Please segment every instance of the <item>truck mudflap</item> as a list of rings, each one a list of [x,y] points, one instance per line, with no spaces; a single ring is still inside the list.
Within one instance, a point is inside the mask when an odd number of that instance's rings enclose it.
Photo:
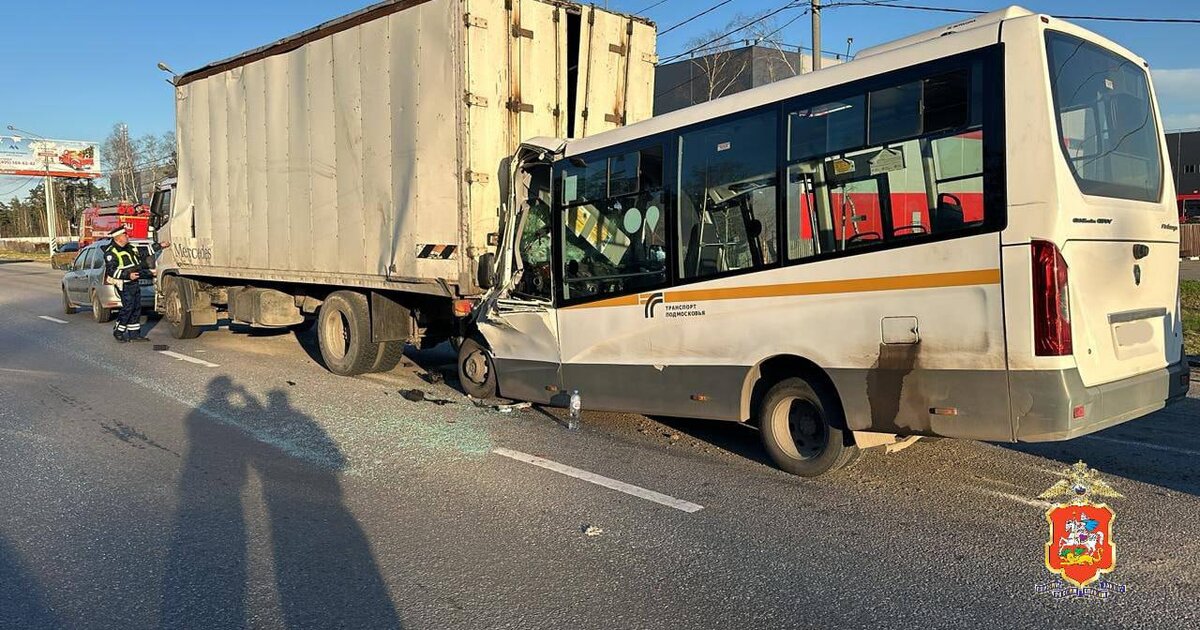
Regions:
[[[1010,377],[1016,440],[1022,442],[1061,441],[1092,433],[1151,413],[1186,397],[1190,384],[1190,373],[1187,361],[1183,360],[1163,368],[1094,387],[1085,387],[1076,369],[1053,371],[1012,371]]]

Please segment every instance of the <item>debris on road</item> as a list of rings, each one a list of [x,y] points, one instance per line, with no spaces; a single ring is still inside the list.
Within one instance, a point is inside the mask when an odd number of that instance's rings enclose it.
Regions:
[[[446,399],[441,399],[429,397],[424,391],[417,389],[411,389],[407,390],[399,390],[399,393],[407,400],[414,402],[428,402],[440,406],[453,404],[453,401]]]
[[[605,531],[601,528],[593,525],[588,524],[584,524],[581,526],[581,530],[586,536],[593,537],[602,535]]]
[[[438,384],[444,382],[444,375],[439,372],[427,372],[419,375],[421,379],[430,384]]]
[[[468,394],[465,397],[477,408],[493,410],[502,413],[511,413],[515,411],[525,411],[531,409],[533,405],[531,402],[514,402],[510,401],[504,402],[493,402],[497,399],[487,400],[478,399]]]
[[[296,384],[296,382],[289,380],[285,380],[286,384],[290,386],[295,386]]]

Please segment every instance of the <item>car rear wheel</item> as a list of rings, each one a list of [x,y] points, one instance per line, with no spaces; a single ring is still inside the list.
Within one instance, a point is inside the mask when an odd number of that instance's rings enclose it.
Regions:
[[[69,297],[69,295],[65,286],[62,287],[63,312],[68,315],[72,315],[77,313],[78,309],[72,302]]]
[[[106,323],[112,320],[112,310],[103,306],[100,300],[98,291],[93,290],[91,294],[92,314],[93,319],[98,323]]]
[[[777,383],[768,390],[758,410],[761,439],[765,448],[775,463],[783,470],[800,476],[813,477],[844,467],[857,459],[858,449],[842,426],[840,406],[834,393],[829,388],[802,378],[788,378]]]

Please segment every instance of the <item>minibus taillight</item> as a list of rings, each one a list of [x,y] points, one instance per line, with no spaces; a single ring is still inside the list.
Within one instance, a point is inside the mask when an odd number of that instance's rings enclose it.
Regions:
[[[1060,251],[1052,242],[1033,240],[1031,244],[1033,268],[1034,342],[1036,356],[1064,356],[1073,354],[1068,297],[1068,268]]]

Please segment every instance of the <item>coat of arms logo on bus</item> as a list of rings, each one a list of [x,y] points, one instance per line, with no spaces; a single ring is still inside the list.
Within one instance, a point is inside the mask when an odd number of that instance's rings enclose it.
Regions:
[[[1126,590],[1125,586],[1104,580],[1103,575],[1115,570],[1117,548],[1113,538],[1114,510],[1106,504],[1093,502],[1096,497],[1121,498],[1120,494],[1099,477],[1099,473],[1080,461],[1063,471],[1064,478],[1038,496],[1042,499],[1067,501],[1053,504],[1045,514],[1049,527],[1049,538],[1044,547],[1044,562],[1047,569],[1059,578],[1038,586],[1037,590],[1059,598],[1080,598],[1091,597],[1107,599]]]

